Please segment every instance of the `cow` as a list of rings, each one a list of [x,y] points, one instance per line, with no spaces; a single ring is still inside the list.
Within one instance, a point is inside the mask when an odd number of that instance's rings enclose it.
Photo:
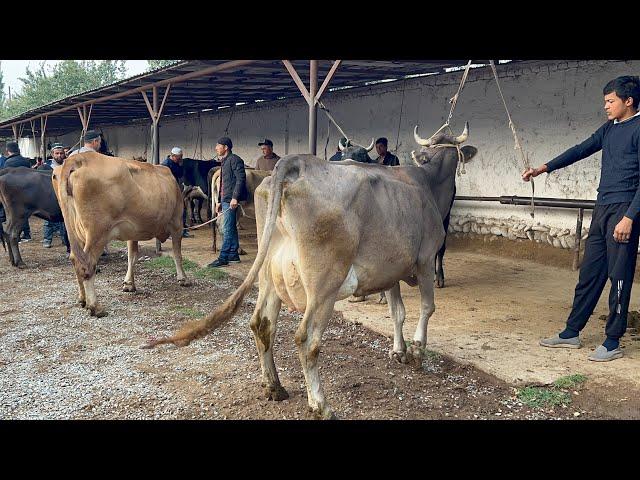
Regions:
[[[411,155],[416,165],[424,167],[429,179],[429,186],[434,195],[440,212],[443,218],[443,227],[447,233],[450,220],[451,209],[456,195],[455,177],[459,162],[467,163],[477,154],[477,148],[472,146],[456,147],[467,139],[469,131],[469,126],[467,122],[462,134],[457,137],[438,132],[428,139],[421,138],[417,132],[418,127],[414,127],[414,139],[422,147],[417,155],[413,150]],[[435,282],[437,288],[443,288],[445,284],[443,265],[443,259],[446,248],[446,238],[436,257],[435,272]]]
[[[52,185],[50,170],[36,170],[25,167],[0,169],[0,203],[5,207],[7,226],[5,233],[0,222],[0,236],[6,251],[5,240],[7,244],[10,261],[13,266],[20,268],[26,267],[19,249],[19,236],[26,221],[32,215],[53,222],[63,221],[63,216]],[[65,235],[64,241],[67,247],[67,254],[70,250],[69,242]]]
[[[183,190],[182,192],[184,204],[184,208],[190,212],[190,217],[191,225],[199,224],[203,223],[200,213],[201,208],[204,201],[208,200],[208,195],[202,190],[200,186],[187,185],[183,185]]]
[[[192,197],[189,201],[189,217],[192,225],[203,223],[200,213],[204,202],[211,194],[210,187],[208,180],[208,174],[213,168],[220,165],[220,162],[215,160],[201,160],[189,158],[183,158],[182,165],[184,171],[182,182],[185,187],[199,187],[203,195],[191,195]]]
[[[144,348],[170,343],[182,346],[224,324],[234,315],[259,274],[259,293],[250,323],[255,338],[267,399],[284,400],[289,396],[280,383],[273,356],[276,323],[283,301],[289,308],[304,313],[296,332],[295,339],[306,382],[309,408],[320,418],[333,418],[333,413],[324,395],[319,377],[318,364],[322,335],[332,315],[334,303],[351,295],[360,296],[387,290],[390,313],[395,325],[393,347],[389,354],[396,361],[422,363],[429,319],[435,310],[433,272],[435,257],[445,239],[442,217],[432,191],[427,166],[406,165],[389,167],[346,160],[331,162],[307,154],[286,156],[280,159],[271,176],[265,179],[254,193],[258,235],[258,253],[249,273],[239,288],[218,308],[201,320],[187,325],[170,338],[150,338]],[[411,344],[407,349],[402,332],[405,312],[400,293],[400,280],[419,288],[421,299],[420,318]]]
[[[348,140],[343,144],[342,139],[339,142],[339,149],[342,153],[342,160],[350,159],[358,162],[365,163],[375,163],[375,161],[369,157],[368,153],[374,148],[375,144],[374,138],[368,148],[356,144]]]
[[[62,210],[71,248],[70,258],[77,277],[79,293],[78,303],[89,310],[91,316],[101,317],[108,314],[97,300],[94,284],[97,261],[109,241],[117,239],[127,241],[128,251],[128,269],[123,285],[123,292],[136,292],[133,269],[138,256],[138,242],[155,238],[163,242],[172,236],[173,254],[179,285],[189,286],[182,264],[181,246],[183,226],[182,221],[183,205],[181,191],[171,172],[167,167],[107,156],[94,152],[87,152],[74,155],[65,160],[64,166],[54,168],[52,180],[54,189]]]

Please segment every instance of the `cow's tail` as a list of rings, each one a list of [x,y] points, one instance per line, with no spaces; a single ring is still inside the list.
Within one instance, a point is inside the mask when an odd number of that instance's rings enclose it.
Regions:
[[[186,346],[193,340],[204,336],[229,321],[241,305],[246,294],[252,287],[257,275],[261,268],[268,252],[280,205],[284,179],[291,170],[299,170],[298,159],[294,158],[289,162],[279,162],[274,171],[263,233],[260,240],[256,258],[246,278],[240,286],[224,303],[205,318],[188,324],[174,335],[170,337],[149,340],[142,348],[152,348],[158,344],[172,343],[179,346]]]
[[[4,232],[2,222],[0,222],[0,240],[2,244],[4,251],[7,251],[7,248],[5,242],[4,236]]]
[[[73,180],[70,175],[83,167],[83,161],[75,156],[71,156],[65,162],[60,173],[60,177],[56,191],[65,222],[70,248],[76,261],[83,279],[91,278],[95,272],[95,264],[93,264],[89,255],[84,251],[83,242],[78,238],[75,227],[78,221],[75,206],[75,200],[73,197]]]

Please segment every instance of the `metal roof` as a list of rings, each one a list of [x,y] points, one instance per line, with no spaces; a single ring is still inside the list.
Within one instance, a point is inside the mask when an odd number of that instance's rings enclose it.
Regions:
[[[58,135],[83,128],[76,106],[93,102],[89,128],[129,123],[133,120],[150,119],[150,114],[140,92],[144,90],[150,93],[152,85],[160,83],[159,87],[172,83],[161,117],[186,114],[263,101],[267,102],[287,98],[301,98],[301,94],[281,60],[260,60],[240,61],[218,60],[185,61],[138,75],[101,88],[68,97],[0,122],[0,137],[13,137],[11,124],[24,121],[23,135],[33,135],[29,121],[47,114],[46,135]],[[398,80],[413,76],[446,73],[450,68],[464,66],[467,60],[343,60],[330,83],[328,91],[350,87],[360,87],[381,81]],[[309,85],[309,60],[291,60],[304,84]],[[318,65],[318,83],[322,82],[333,64],[333,60],[319,60]],[[40,129],[40,122],[34,123],[36,134]],[[165,88],[159,88],[160,102]],[[217,69],[211,73],[198,73]]]

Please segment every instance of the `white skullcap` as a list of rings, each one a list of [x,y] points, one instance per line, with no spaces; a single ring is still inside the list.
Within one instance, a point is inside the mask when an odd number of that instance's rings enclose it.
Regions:
[[[172,147],[171,154],[174,155],[182,155],[183,153],[182,149],[178,147],[174,147],[173,149]]]

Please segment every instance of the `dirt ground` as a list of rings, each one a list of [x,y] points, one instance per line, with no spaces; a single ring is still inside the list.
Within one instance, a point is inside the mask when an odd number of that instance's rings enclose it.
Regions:
[[[640,337],[637,333],[638,324],[632,320],[621,345],[626,357],[613,362],[589,362],[586,357],[604,340],[605,321],[599,317],[607,314],[608,285],[591,319],[581,335],[583,348],[576,350],[543,348],[538,345],[539,339],[560,332],[570,311],[578,272],[571,271],[573,252],[536,248],[534,252],[525,251],[522,246],[498,246],[464,240],[450,241],[445,260],[446,288],[436,290],[436,310],[429,324],[428,348],[493,375],[513,386],[548,385],[566,375],[583,374],[589,378],[586,388],[607,407],[602,413],[610,412],[615,418],[640,418]],[[392,339],[393,327],[387,306],[378,304],[378,294],[368,297],[364,303],[337,302],[336,307],[346,321],[358,322],[378,333]],[[226,267],[229,273],[239,279],[244,279],[258,250],[250,220],[242,219],[246,229],[240,231],[240,244],[248,253],[242,264]],[[210,231],[195,231],[195,238],[183,241],[186,256],[204,266],[216,257],[211,250]],[[419,291],[402,283],[401,289],[407,313],[404,330],[405,340],[413,337],[419,313]],[[640,288],[636,285],[632,292],[631,311],[640,308]],[[549,258],[547,250],[551,250],[552,262],[540,263],[541,259]],[[491,251],[499,252],[501,256],[491,255]],[[517,256],[523,256],[536,260],[522,259]]]
[[[260,369],[252,333],[248,325],[258,290],[254,290],[234,320],[220,330],[183,348],[163,346],[150,351],[138,348],[149,336],[169,334],[185,321],[221,303],[240,282],[235,276],[215,281],[195,278],[193,287],[179,287],[171,274],[148,268],[144,259],[137,267],[137,294],[121,292],[121,283],[126,271],[126,250],[113,247],[96,279],[98,295],[110,314],[102,319],[93,318],[76,305],[75,275],[57,238],[52,249],[41,248],[41,221],[31,219],[34,241],[21,245],[28,268],[16,271],[3,254],[0,264],[0,419],[309,419],[303,376],[292,335],[301,317],[282,312],[276,343],[275,358],[283,385],[291,396],[283,402],[265,401],[260,384]],[[389,361],[390,339],[359,322],[346,320],[337,311],[324,337],[320,370],[327,396],[340,419],[518,419],[633,418],[633,414],[603,409],[590,395],[591,381],[568,391],[573,401],[561,407],[527,407],[517,398],[514,386],[469,364],[458,363],[459,351],[450,356],[444,350],[443,320],[433,319],[430,344],[444,353],[430,352],[419,369]],[[186,240],[185,256],[195,259],[188,251],[209,237],[198,232],[195,238]],[[456,274],[451,261],[451,293],[455,294]],[[143,247],[142,255],[152,257],[153,245]],[[378,306],[363,304],[371,316]],[[249,260],[239,265],[247,269]],[[409,308],[410,319],[416,314]]]

